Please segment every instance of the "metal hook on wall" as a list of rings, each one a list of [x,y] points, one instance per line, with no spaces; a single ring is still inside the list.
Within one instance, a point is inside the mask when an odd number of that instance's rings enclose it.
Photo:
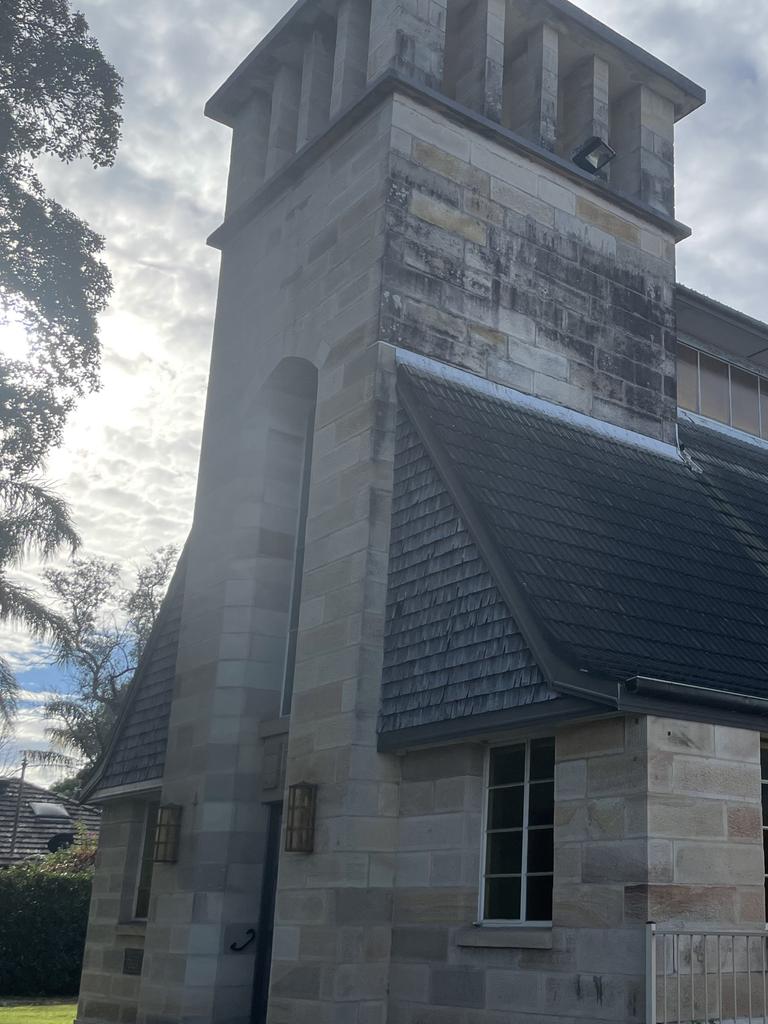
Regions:
[[[244,943],[240,944],[233,942],[229,947],[231,951],[240,952],[247,948],[256,938],[256,931],[250,927],[245,933],[248,937]]]

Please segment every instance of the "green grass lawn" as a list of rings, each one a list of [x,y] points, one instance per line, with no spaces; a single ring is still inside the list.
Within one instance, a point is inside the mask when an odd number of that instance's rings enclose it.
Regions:
[[[76,1010],[76,1002],[67,1003],[27,1004],[12,1006],[0,1005],[0,1024],[72,1024]]]

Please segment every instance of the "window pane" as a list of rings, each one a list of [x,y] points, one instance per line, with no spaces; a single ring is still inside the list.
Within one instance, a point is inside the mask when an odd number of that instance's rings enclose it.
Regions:
[[[524,786],[514,786],[490,791],[489,825],[490,829],[509,828],[521,828],[523,823],[523,812]]]
[[[762,435],[764,438],[768,438],[768,380],[760,378],[760,401],[761,413]]]
[[[763,822],[768,824],[768,785],[764,785],[761,787],[762,793],[762,808]]]
[[[528,832],[528,857],[527,866],[529,872],[551,872],[553,868],[553,829],[535,829]]]
[[[527,877],[526,920],[531,921],[552,921],[552,901],[553,879],[551,875],[539,877]]]
[[[530,785],[528,825],[548,825],[553,823],[554,811],[554,785],[551,781],[546,783],[535,783]]]
[[[497,879],[487,879],[486,885],[485,918],[490,919],[520,920],[520,894],[521,882],[520,878],[499,878]]]
[[[537,780],[552,779],[554,775],[554,764],[555,742],[553,737],[539,740],[532,741],[530,746],[531,754],[530,777],[533,781]]]
[[[733,366],[731,366],[731,385],[732,425],[744,431],[754,434],[759,434],[759,409],[758,378],[752,374]]]
[[[488,835],[487,850],[487,862],[486,873],[491,874],[520,874],[522,864],[522,831],[514,832],[492,833]],[[547,870],[545,867],[540,870]]]
[[[768,744],[763,743],[761,746],[761,751],[760,755],[761,759],[761,778],[765,780],[768,779]]]
[[[678,344],[677,369],[677,397],[679,406],[690,411],[698,412],[698,355],[696,351],[685,346]]]
[[[521,744],[516,746],[491,750],[490,771],[490,785],[494,786],[515,783],[520,783],[524,782],[525,760],[525,746]]]
[[[153,804],[147,808],[146,822],[142,855],[139,871],[139,877],[136,900],[135,914],[136,918],[144,919],[148,916],[150,893],[154,862],[153,858],[159,805]]]
[[[768,830],[764,829],[763,834],[764,859],[765,865],[765,871],[768,875]]]
[[[700,357],[701,391],[701,414],[728,424],[730,417],[728,364],[701,353]]]

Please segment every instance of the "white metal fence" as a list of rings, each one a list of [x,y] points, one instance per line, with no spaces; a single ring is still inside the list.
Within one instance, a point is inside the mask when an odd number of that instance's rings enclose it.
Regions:
[[[647,927],[646,952],[646,1024],[768,1024],[768,933],[765,929],[713,931],[662,928],[650,923]]]

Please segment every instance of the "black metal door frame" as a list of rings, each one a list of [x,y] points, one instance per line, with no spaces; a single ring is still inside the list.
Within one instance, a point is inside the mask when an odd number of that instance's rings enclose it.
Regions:
[[[280,849],[282,802],[267,804],[268,820],[264,867],[262,880],[254,975],[254,982],[251,1018],[252,1024],[266,1024],[273,939],[276,892]]]

